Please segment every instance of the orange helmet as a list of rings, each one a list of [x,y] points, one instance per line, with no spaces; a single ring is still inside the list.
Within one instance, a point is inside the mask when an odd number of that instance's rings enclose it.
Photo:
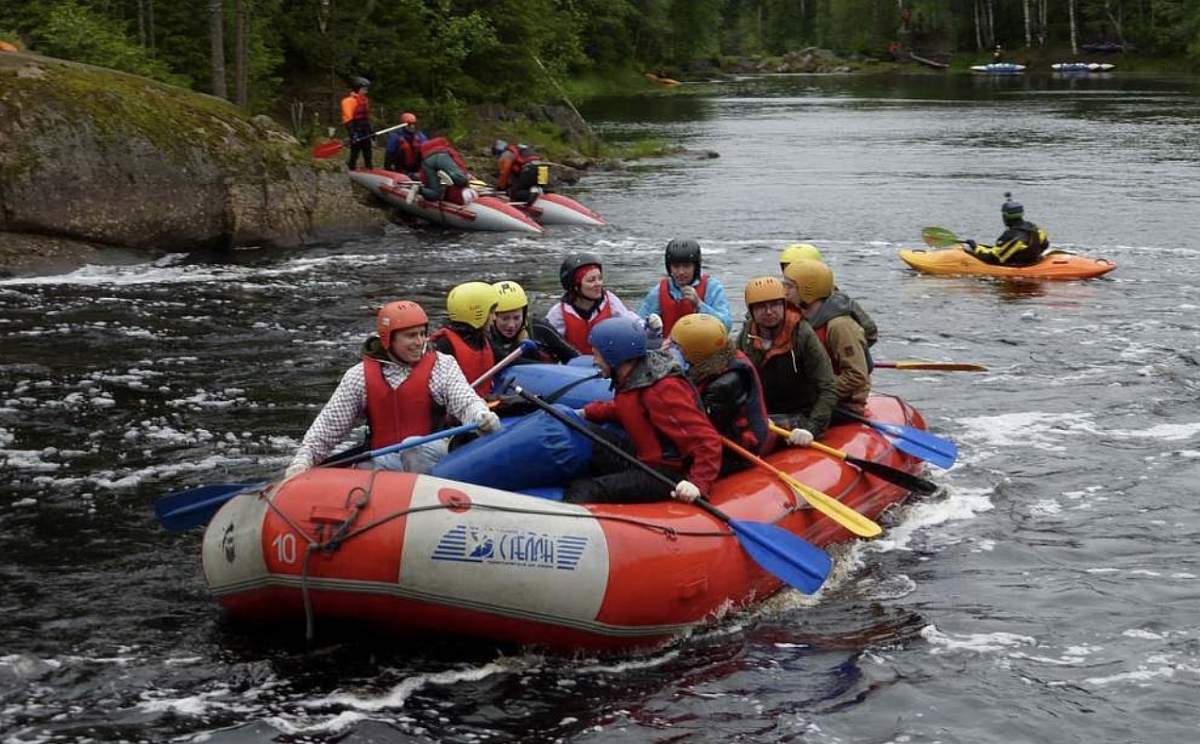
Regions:
[[[377,313],[377,330],[381,343],[386,347],[390,345],[392,332],[416,326],[428,325],[428,318],[424,310],[418,303],[411,301],[396,301],[384,305]]]
[[[409,112],[404,112],[400,118],[400,123],[403,124],[415,126],[417,123],[417,117],[413,113]]]
[[[775,276],[759,276],[751,279],[745,287],[745,301],[748,308],[753,305],[759,303],[785,299],[786,292],[782,282]]]

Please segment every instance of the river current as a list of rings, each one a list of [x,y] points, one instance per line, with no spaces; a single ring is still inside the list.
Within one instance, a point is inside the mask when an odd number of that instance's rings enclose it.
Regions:
[[[169,255],[150,264],[88,267],[63,276],[0,279],[0,742],[151,741],[481,741],[1132,742],[1194,741],[1200,719],[1200,320],[1200,80],[1129,76],[997,78],[931,75],[897,77],[803,76],[745,79],[692,95],[594,101],[583,113],[610,138],[649,134],[720,153],[719,159],[680,156],[590,175],[571,193],[612,223],[599,230],[552,228],[542,238],[393,227],[380,237],[291,250],[239,250],[230,255]],[[309,648],[299,627],[262,634],[227,622],[205,588],[199,564],[200,533],[167,534],[150,509],[156,497],[200,484],[259,480],[280,471],[368,332],[379,303],[406,296],[440,312],[447,289],[462,280],[516,278],[542,313],[556,295],[558,262],[568,250],[591,250],[604,257],[609,287],[634,306],[662,271],[662,249],[673,236],[700,239],[706,268],[724,282],[740,316],[742,286],[750,276],[776,272],[779,249],[799,239],[819,245],[843,289],[866,305],[882,329],[875,357],[969,361],[988,365],[985,373],[874,372],[875,388],[903,396],[961,450],[954,469],[929,472],[944,492],[889,513],[882,538],[840,548],[833,580],[813,598],[789,591],[650,654],[563,658],[485,643],[327,633]],[[1057,247],[1115,260],[1117,271],[1089,282],[1019,283],[915,275],[895,257],[931,224],[989,243],[999,232],[1004,191],[1011,191]]]

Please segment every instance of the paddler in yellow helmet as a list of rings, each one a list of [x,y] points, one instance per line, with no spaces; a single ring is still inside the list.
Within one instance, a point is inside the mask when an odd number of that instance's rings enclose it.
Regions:
[[[436,350],[454,357],[468,380],[476,380],[495,365],[496,359],[488,337],[500,296],[491,284],[478,280],[457,285],[447,294],[447,311],[449,322],[429,337]],[[489,380],[478,388],[479,394],[486,397],[492,391],[492,384]]]
[[[798,260],[813,260],[818,262],[825,263],[821,251],[811,244],[805,243],[793,243],[784,248],[779,257],[781,270],[784,275],[783,282],[788,294],[787,298],[790,303],[797,304],[795,285],[787,276],[787,269],[789,265]],[[874,345],[878,339],[878,326],[863,307],[854,299],[843,293],[836,285],[834,291],[836,295],[843,297],[849,302],[851,313],[855,320],[862,328],[869,347]]]
[[[536,348],[526,351],[518,361],[564,363],[578,356],[579,352],[569,345],[555,329],[543,320],[531,318],[527,296],[521,285],[514,281],[506,280],[492,284],[499,297],[494,321],[489,333],[489,338],[495,357],[502,360],[524,340],[531,339],[537,344]]]
[[[871,388],[870,375],[872,364],[865,335],[862,328],[854,318],[848,298],[834,289],[834,276],[832,270],[822,262],[802,259],[789,264],[785,274],[792,284],[796,305],[809,323],[829,357],[834,373],[839,403],[861,415],[864,411]]]

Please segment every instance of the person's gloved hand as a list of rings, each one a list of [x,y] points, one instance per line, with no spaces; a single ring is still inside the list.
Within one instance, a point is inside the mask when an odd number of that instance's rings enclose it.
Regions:
[[[655,313],[651,313],[646,319],[646,327],[655,334],[661,334],[663,327],[663,322],[660,316]]]
[[[687,480],[681,480],[676,485],[671,494],[671,497],[686,503],[691,503],[702,497],[699,488],[694,484]]]
[[[499,416],[490,410],[487,410],[478,415],[475,422],[478,426],[481,433],[486,434],[494,433],[498,431],[502,428]]]
[[[453,179],[448,173],[443,170],[439,170],[437,173],[437,178],[440,184],[445,186],[449,186],[453,184]]]
[[[296,455],[288,466],[284,472],[284,480],[290,479],[310,469],[313,465],[312,458],[306,453]]]
[[[687,285],[680,289],[682,295],[684,299],[689,301],[698,309],[700,305],[700,299],[696,290],[693,286]]]
[[[813,441],[814,437],[808,430],[801,428],[793,428],[787,436],[787,443],[792,446],[808,447]]]

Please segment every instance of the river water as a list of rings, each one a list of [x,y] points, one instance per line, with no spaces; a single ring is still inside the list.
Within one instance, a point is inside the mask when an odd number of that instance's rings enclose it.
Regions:
[[[907,77],[796,76],[732,82],[705,94],[594,102],[584,113],[610,137],[651,134],[721,153],[717,160],[683,156],[589,176],[575,195],[611,220],[606,230],[552,229],[539,238],[389,228],[385,236],[299,250],[241,250],[230,256],[170,255],[149,265],[90,267],[65,276],[0,280],[0,741],[462,741],[1150,742],[1196,740],[1200,686],[1200,351],[1200,249],[1200,81],[1124,76],[1010,79],[915,74]],[[986,374],[876,371],[875,387],[908,398],[962,453],[952,471],[931,473],[945,492],[890,514],[883,538],[840,550],[835,579],[814,598],[789,592],[654,653],[610,658],[563,658],[483,643],[373,638],[331,630],[307,648],[301,627],[264,634],[227,623],[207,594],[199,566],[199,533],[164,533],[150,510],[156,497],[198,484],[257,480],[279,471],[371,327],[375,306],[405,296],[439,308],[447,288],[466,279],[516,278],[543,311],[557,288],[557,263],[567,250],[589,249],[605,257],[610,286],[632,303],[654,282],[668,238],[699,237],[708,269],[724,281],[738,307],[746,278],[775,271],[778,249],[800,238],[820,245],[842,288],[867,305],[882,329],[875,357],[972,361],[988,365]],[[1115,260],[1120,268],[1101,281],[1027,284],[917,276],[894,257],[932,223],[984,241],[995,237],[1005,190],[1011,190],[1056,245]]]

